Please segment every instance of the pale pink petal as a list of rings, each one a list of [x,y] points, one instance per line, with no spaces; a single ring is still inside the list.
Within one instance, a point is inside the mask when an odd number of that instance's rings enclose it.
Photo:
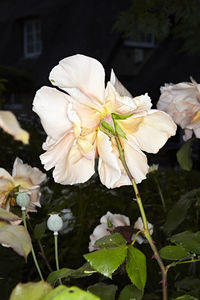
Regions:
[[[28,164],[24,164],[22,160],[17,157],[15,160],[13,167],[12,175],[14,179],[17,178],[21,178],[30,180],[33,185],[38,185],[46,179],[46,174],[45,174],[38,169],[39,168],[29,166]]]
[[[42,124],[48,136],[57,141],[65,135],[68,130],[72,129],[72,124],[69,120],[67,115],[68,103],[67,97],[68,96],[54,88],[44,87],[37,91],[33,103],[33,111],[39,115]]]
[[[0,194],[3,191],[8,191],[13,187],[15,186],[14,181],[12,177],[5,169],[1,168],[0,169]]]
[[[121,171],[118,162],[117,158],[113,152],[112,148],[112,144],[108,136],[103,133],[104,132],[98,131],[97,138],[97,148],[99,156],[99,159],[98,170],[101,182],[108,188],[112,188],[114,184],[118,181],[121,175]]]
[[[4,131],[13,136],[15,140],[18,140],[24,143],[24,144],[28,144],[29,140],[29,133],[20,127],[20,126],[15,116],[12,112],[8,111],[0,111],[0,126]]]
[[[100,220],[100,223],[104,224],[106,227],[108,223],[108,218],[109,220],[112,224],[114,227],[123,226],[130,226],[130,220],[127,216],[119,214],[112,214],[112,213],[108,211],[106,215],[102,216]]]
[[[119,94],[121,96],[127,96],[131,98],[132,98],[132,96],[129,92],[122,84],[117,78],[112,68],[111,73],[110,81],[111,83]]]
[[[140,151],[136,144],[134,146],[134,144],[133,140],[130,144],[128,141],[124,141],[124,146],[125,159],[129,169],[132,175],[136,182],[136,183],[140,183],[142,180],[146,178],[146,174],[148,173],[148,167],[146,155]]]
[[[78,54],[64,59],[60,61],[58,65],[52,69],[51,73],[49,78],[52,83],[62,89],[67,91],[66,88],[77,88],[81,91],[88,96],[100,101],[102,103],[104,102],[104,98],[105,82],[104,84],[105,74],[104,69],[102,65],[95,59],[82,55]]]
[[[69,133],[53,147],[52,147],[45,153],[40,156],[41,160],[44,165],[45,169],[48,170],[54,167],[53,175],[55,182],[63,184],[73,184],[86,182],[94,173],[94,167],[95,153],[93,153],[93,157],[89,159],[84,156],[81,152],[78,145],[76,143],[73,145],[75,141],[75,137],[73,133]]]
[[[195,136],[198,138],[200,138],[200,127],[195,129],[194,130]]]
[[[141,150],[151,153],[157,153],[159,150],[166,142],[170,136],[175,135],[176,131],[176,126],[169,115],[163,112],[156,110],[150,110],[146,116],[141,117],[137,118],[137,114],[133,117],[128,118],[127,120],[121,121],[118,123],[122,124],[125,129],[125,132],[128,131],[127,136],[128,140],[132,141],[133,140],[135,141]],[[133,129],[131,133],[131,128]]]

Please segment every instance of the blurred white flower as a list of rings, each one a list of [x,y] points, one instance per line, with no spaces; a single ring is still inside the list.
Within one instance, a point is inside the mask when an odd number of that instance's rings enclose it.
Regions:
[[[33,110],[39,115],[42,124],[48,136],[43,148],[46,152],[40,156],[42,162],[47,171],[54,167],[53,176],[55,181],[62,184],[73,184],[86,182],[95,173],[95,156],[99,157],[98,170],[101,182],[108,188],[113,188],[131,184],[129,179],[120,160],[115,137],[109,137],[102,128],[102,121],[108,123],[111,128],[113,125],[112,114],[116,113],[119,115],[128,114],[129,117],[117,120],[118,127],[125,134],[126,139],[120,136],[119,138],[124,150],[125,158],[131,174],[138,183],[145,179],[148,171],[148,167],[146,155],[142,151],[153,153],[157,153],[161,147],[165,144],[169,137],[175,134],[176,130],[176,126],[169,115],[157,110],[151,108],[151,100],[147,94],[132,98],[130,94],[118,80],[112,70],[110,79],[105,89],[105,72],[103,66],[96,59],[82,55],[75,55],[61,60],[58,65],[54,67],[50,74],[50,79],[53,85],[57,86],[61,90],[44,86],[36,94],[33,104]],[[67,93],[60,92],[62,90]]]
[[[144,227],[143,222],[141,217],[140,216],[136,222],[135,221],[134,228],[139,230],[144,231]],[[148,222],[148,225],[147,223],[150,235],[154,234],[153,233],[153,226],[152,224]]]
[[[115,232],[119,232],[120,233],[126,238],[130,241],[129,242],[133,241],[137,230],[144,230],[143,225],[141,218],[138,218],[137,222],[132,226],[131,227],[130,220],[127,216],[126,216],[119,214],[113,214],[109,212],[107,212],[107,214],[101,217],[100,222],[101,224],[96,227],[93,232],[90,236],[89,250],[90,252],[98,249],[98,248],[95,244],[96,241],[105,236],[107,236]],[[139,244],[142,244],[145,240],[141,235],[137,235],[136,240]],[[153,225],[149,223],[148,222],[148,226],[151,234],[153,233]],[[134,228],[135,230],[136,228],[135,233],[134,232]],[[124,231],[123,229],[124,226]]]
[[[46,174],[42,173],[39,169],[35,167],[33,168],[27,164],[24,164],[22,160],[18,158],[16,158],[14,163],[12,172],[12,176],[4,169],[0,167],[0,206],[7,209],[11,206],[16,206],[16,192],[26,192],[30,197],[30,204],[26,207],[27,211],[36,211],[35,205],[40,207],[40,185],[46,178]]]
[[[161,87],[161,95],[157,104],[157,108],[166,112],[171,116],[175,123],[176,123],[184,129],[185,133],[184,140],[188,140],[192,137],[193,131],[197,138],[200,138],[200,84],[198,84],[191,78],[192,82],[184,82],[176,84],[165,84],[165,86]]]
[[[1,109],[0,114],[0,126],[4,131],[13,136],[15,140],[18,140],[24,143],[24,144],[28,144],[29,142],[29,133],[20,127],[20,125],[17,120],[15,116],[12,112],[8,111],[2,111]]]
[[[154,172],[158,170],[159,166],[159,164],[153,164],[150,166],[149,167],[148,173]]]

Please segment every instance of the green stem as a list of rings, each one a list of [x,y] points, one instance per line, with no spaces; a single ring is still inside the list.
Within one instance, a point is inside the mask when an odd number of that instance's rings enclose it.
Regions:
[[[58,251],[58,232],[54,232],[54,237],[55,251],[55,255],[56,265],[56,269],[59,270],[59,266]],[[62,284],[62,282],[60,278],[59,279],[59,284]]]
[[[34,262],[38,272],[41,280],[45,280],[44,279],[43,277],[38,263],[37,260],[33,246],[32,244],[32,249],[31,249]],[[28,232],[27,228],[26,219],[26,211],[24,210],[22,210],[22,214],[24,226]]]
[[[196,262],[200,262],[200,259],[190,259],[192,260],[182,261],[174,262],[166,266],[166,270],[168,271],[170,267],[174,267],[179,264],[186,264]]]
[[[167,271],[159,254],[159,253],[149,232],[147,219],[139,192],[134,178],[133,177],[127,165],[125,158],[124,151],[121,144],[119,137],[119,136],[116,135],[116,140],[119,152],[120,158],[120,159],[127,174],[131,182],[136,196],[136,200],[139,207],[143,222],[144,226],[144,234],[149,243],[154,254],[154,258],[156,259],[158,264],[160,267],[162,274],[162,282],[163,300],[167,300]]]

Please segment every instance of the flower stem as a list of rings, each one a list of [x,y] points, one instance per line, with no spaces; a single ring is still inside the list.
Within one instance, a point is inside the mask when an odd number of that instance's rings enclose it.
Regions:
[[[58,251],[58,232],[54,232],[54,239],[55,249],[55,253],[56,267],[57,271],[59,271],[59,266]],[[62,281],[59,277],[59,284],[62,284]]]
[[[167,271],[159,254],[159,253],[149,232],[147,219],[146,216],[141,198],[139,192],[137,185],[127,165],[125,158],[124,151],[121,144],[119,137],[120,136],[115,136],[118,147],[120,158],[120,159],[127,174],[131,182],[136,196],[136,200],[139,207],[143,222],[144,226],[144,234],[146,238],[149,243],[152,250],[154,254],[154,257],[160,267],[162,275],[162,282],[163,300],[167,300]]]
[[[34,262],[38,272],[41,280],[45,280],[44,279],[43,277],[38,263],[37,260],[33,246],[32,244],[32,249],[31,249]],[[22,215],[24,226],[28,232],[27,228],[26,219],[26,211],[24,210],[22,210]]]

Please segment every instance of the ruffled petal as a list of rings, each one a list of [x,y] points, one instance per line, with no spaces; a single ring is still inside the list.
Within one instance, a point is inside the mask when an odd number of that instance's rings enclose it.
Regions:
[[[0,169],[0,192],[3,191],[8,191],[13,187],[15,186],[14,181],[12,177],[5,169],[1,168]]]
[[[112,149],[112,144],[108,136],[103,133],[104,132],[98,131],[97,138],[97,151],[98,149],[99,159],[98,170],[101,182],[108,188],[112,188],[119,179],[121,175],[121,171],[118,162],[117,158],[114,153]]]
[[[38,169],[39,168],[29,166],[28,164],[24,164],[22,160],[17,157],[15,160],[13,167],[12,175],[15,181],[17,178],[21,178],[25,180],[30,180],[31,184],[34,185],[38,185],[46,179],[46,174],[45,174]]]
[[[67,113],[69,103],[66,95],[54,88],[44,87],[37,91],[33,103],[33,111],[37,113],[41,120],[41,122],[48,136],[57,141],[65,135],[67,131],[72,130],[72,124],[68,118]]]
[[[170,136],[175,135],[177,127],[168,114],[155,110],[150,110],[147,115],[142,117],[136,118],[136,116],[123,121],[119,121],[120,124],[123,124],[123,126],[128,133],[127,138],[131,141],[135,140],[133,141],[138,145],[141,150],[151,153],[157,153],[159,150],[166,142]],[[134,130],[131,132],[131,128]]]
[[[93,58],[78,54],[64,59],[60,61],[58,65],[52,69],[51,73],[49,78],[52,83],[62,89],[67,91],[66,88],[77,88],[81,91],[88,96],[93,98],[103,103],[104,101],[104,96],[105,84],[104,82],[105,78],[105,74],[104,69],[100,62]],[[71,92],[68,90],[69,94]]]
[[[45,153],[40,156],[41,160],[44,165],[45,169],[48,170],[54,167],[53,175],[55,182],[63,184],[73,184],[86,182],[94,173],[94,168],[95,152],[89,159],[84,156],[81,152],[78,145],[75,142],[75,137],[73,133],[70,133],[62,139],[53,147],[52,147]]]
[[[8,111],[0,111],[0,126],[4,131],[13,136],[15,140],[18,140],[24,143],[24,144],[28,144],[29,140],[29,133],[20,127],[20,126],[15,116],[12,112]]]

